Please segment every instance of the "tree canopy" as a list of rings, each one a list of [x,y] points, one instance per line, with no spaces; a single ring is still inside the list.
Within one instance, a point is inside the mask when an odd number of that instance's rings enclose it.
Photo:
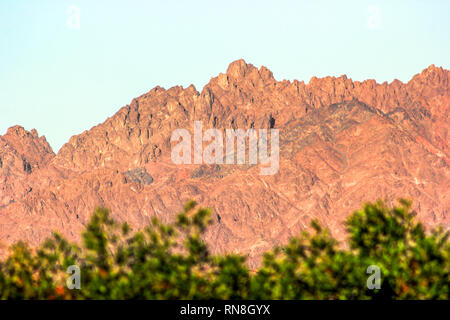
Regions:
[[[133,232],[127,223],[119,223],[113,220],[108,209],[97,208],[82,235],[82,244],[72,243],[56,232],[37,248],[31,250],[26,243],[20,242],[11,247],[9,256],[0,263],[0,298],[5,299],[379,299],[449,299],[450,269],[448,233],[441,228],[426,232],[422,224],[416,220],[409,201],[401,200],[397,206],[391,207],[380,201],[366,204],[347,219],[348,242],[343,245],[333,238],[329,231],[316,221],[312,222],[310,231],[305,231],[282,246],[276,247],[264,254],[261,265],[257,270],[249,270],[244,256],[236,254],[215,255],[211,253],[201,236],[211,222],[211,213],[209,209],[197,208],[194,201],[188,202],[172,224],[164,224],[155,217],[144,230]],[[69,289],[72,276],[79,271],[79,289]]]

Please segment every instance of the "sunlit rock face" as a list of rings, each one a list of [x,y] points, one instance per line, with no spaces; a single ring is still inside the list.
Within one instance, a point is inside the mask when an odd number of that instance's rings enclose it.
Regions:
[[[79,235],[96,206],[110,207],[115,218],[128,221],[134,228],[144,227],[154,215],[169,223],[188,199],[195,199],[202,205],[213,209],[214,222],[205,236],[214,252],[239,252],[248,256],[250,265],[257,265],[262,252],[287,240],[309,226],[310,219],[318,219],[339,239],[345,239],[344,219],[364,202],[383,198],[390,202],[400,197],[412,198],[419,218],[428,228],[441,224],[449,229],[450,188],[449,109],[450,104],[449,71],[432,65],[405,84],[397,80],[391,83],[378,84],[372,80],[357,82],[345,77],[314,78],[307,84],[297,81],[277,81],[266,67],[257,68],[241,59],[230,64],[226,72],[214,78],[199,92],[192,86],[166,89],[158,87],[135,99],[101,124],[70,139],[55,156],[45,139],[34,130],[29,132],[18,126],[10,128],[4,136],[0,136],[0,240],[5,246],[23,238],[35,246],[56,230],[73,240],[79,240]],[[171,158],[171,136],[174,130],[184,128],[192,132],[194,121],[201,121],[204,129],[279,129],[279,171],[272,175],[260,175],[261,164],[174,164]]]

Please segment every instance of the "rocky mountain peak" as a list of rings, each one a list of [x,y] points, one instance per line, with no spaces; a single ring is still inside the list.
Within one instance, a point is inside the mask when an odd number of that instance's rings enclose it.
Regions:
[[[16,125],[8,129],[5,135],[0,136],[0,140],[4,142],[3,148],[9,148],[14,150],[19,154],[28,159],[32,160],[37,163],[47,162],[54,156],[54,152],[44,136],[39,137],[37,130],[33,129],[30,131],[25,130],[22,126]]]
[[[256,68],[252,65],[246,63],[244,59],[239,59],[229,64],[226,73],[228,76],[235,79],[240,78],[244,78],[247,73]]]
[[[450,75],[449,71],[444,69],[441,67],[437,67],[433,64],[432,64],[421,72],[421,73],[414,76],[408,84],[409,85],[419,90],[424,89],[420,87],[431,87],[437,89],[441,92],[446,92],[450,91]]]

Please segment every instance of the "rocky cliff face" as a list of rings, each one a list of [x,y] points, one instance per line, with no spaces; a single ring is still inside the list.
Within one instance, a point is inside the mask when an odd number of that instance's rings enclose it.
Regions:
[[[432,65],[405,84],[397,80],[391,83],[378,84],[372,80],[360,82],[343,77],[312,78],[309,84],[297,81],[277,81],[265,66],[259,69],[241,59],[230,64],[227,72],[214,78],[199,92],[193,87],[156,88],[132,101],[103,123],[70,139],[55,156],[44,137],[39,138],[36,131],[27,132],[21,127],[10,128],[5,136],[0,136],[0,241],[8,244],[23,238],[36,245],[56,229],[75,241],[96,206],[108,206],[118,219],[128,221],[136,228],[142,227],[155,215],[168,222],[189,198],[214,209],[215,222],[206,236],[215,252],[236,251],[249,255],[251,264],[256,264],[261,253],[276,244],[282,243],[308,226],[311,218],[317,218],[339,238],[344,238],[343,219],[363,202],[384,198],[390,202],[401,196],[412,198],[420,218],[428,228],[440,224],[449,229],[450,187],[449,111],[450,101],[450,72]],[[191,131],[195,120],[203,121],[203,129],[275,128],[280,130],[279,172],[274,175],[260,176],[259,165],[204,165],[175,165],[171,159],[171,134],[175,129],[185,128]]]
[[[29,132],[18,126],[10,127],[4,136],[0,136],[0,197],[0,208],[4,207],[16,201],[20,200],[29,192],[31,192],[33,183],[28,179],[34,172],[46,167],[51,160],[55,155],[44,137],[39,137],[35,129]]]

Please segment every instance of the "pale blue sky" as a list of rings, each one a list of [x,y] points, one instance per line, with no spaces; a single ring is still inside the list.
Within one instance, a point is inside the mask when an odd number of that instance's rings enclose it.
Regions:
[[[276,79],[297,79],[307,81],[313,76],[340,75],[345,74],[355,80],[374,79],[380,82],[398,79],[405,82],[432,63],[449,69],[450,51],[450,1],[375,1],[230,1],[181,1],[45,0],[0,0],[0,135],[9,127],[18,123],[28,129],[36,128],[41,135],[45,135],[55,151],[72,136],[102,122],[136,97],[159,85],[168,88],[175,85],[189,86],[192,82],[199,91],[214,76],[225,71],[231,61],[242,58],[258,67],[264,65],[272,70]],[[68,10],[72,4],[80,9],[80,29],[70,29],[67,22],[71,15]]]

